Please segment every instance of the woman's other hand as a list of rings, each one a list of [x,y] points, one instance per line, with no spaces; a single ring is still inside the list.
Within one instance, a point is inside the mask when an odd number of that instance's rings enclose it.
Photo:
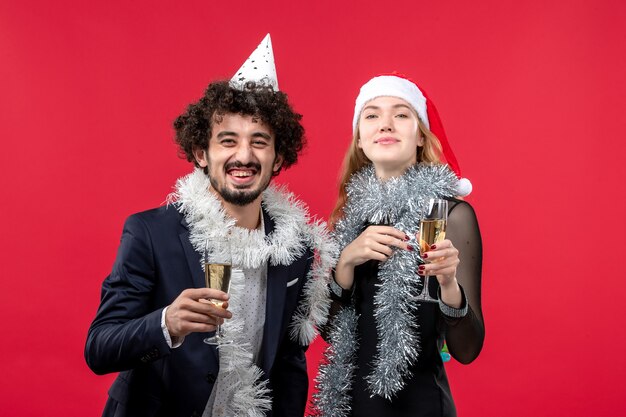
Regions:
[[[347,289],[351,288],[354,280],[353,276],[354,268],[370,260],[386,261],[393,252],[392,246],[404,250],[414,250],[414,248],[406,243],[408,236],[403,232],[390,226],[369,226],[353,241],[343,249],[337,264],[335,276],[335,280],[342,288]]]

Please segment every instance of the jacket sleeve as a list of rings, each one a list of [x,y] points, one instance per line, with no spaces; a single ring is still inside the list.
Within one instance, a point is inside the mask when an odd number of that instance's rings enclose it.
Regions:
[[[100,305],[95,318],[89,329],[84,353],[87,364],[97,374],[102,374],[127,370],[156,360],[170,352],[161,328],[161,315],[163,308],[153,308],[153,295],[156,279],[154,256],[148,227],[139,215],[132,215],[125,223],[118,253],[111,274],[103,281]]]

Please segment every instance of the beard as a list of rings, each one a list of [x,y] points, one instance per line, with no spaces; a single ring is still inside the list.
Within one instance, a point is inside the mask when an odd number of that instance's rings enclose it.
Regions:
[[[260,164],[251,163],[247,164],[243,164],[239,162],[234,162],[224,166],[224,171],[226,172],[231,168],[237,167],[242,168],[253,168],[262,173],[261,182],[255,189],[230,189],[224,184],[220,184],[217,180],[208,174],[211,186],[220,196],[227,203],[239,206],[245,206],[256,200],[269,185],[272,177],[272,175],[266,175],[262,172]],[[206,168],[210,173],[210,165]]]

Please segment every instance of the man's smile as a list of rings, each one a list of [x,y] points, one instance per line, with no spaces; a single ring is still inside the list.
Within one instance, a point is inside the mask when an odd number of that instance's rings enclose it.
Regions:
[[[231,166],[234,164],[229,164],[230,166],[227,165],[226,173],[230,181],[237,186],[246,186],[250,185],[254,183],[258,174],[260,170],[260,166],[254,166],[257,164],[249,164],[245,166],[238,164]]]

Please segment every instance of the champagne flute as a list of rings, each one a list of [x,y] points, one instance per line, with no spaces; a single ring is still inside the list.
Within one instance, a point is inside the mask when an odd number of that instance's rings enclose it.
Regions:
[[[215,238],[206,242],[204,257],[205,284],[208,288],[215,289],[228,293],[230,288],[232,265],[232,260],[230,243],[227,237],[223,238]],[[211,345],[219,345],[232,343],[232,340],[225,339],[221,325],[218,325],[214,336],[204,339],[204,342]],[[220,308],[225,302],[221,300],[208,300]]]
[[[421,219],[419,234],[420,256],[431,249],[432,245],[445,239],[445,234],[447,219],[448,207],[447,200],[443,199],[434,198],[430,199]],[[422,291],[416,299],[427,302],[438,302],[438,300],[430,296],[429,291],[429,276],[423,276],[424,281]]]

